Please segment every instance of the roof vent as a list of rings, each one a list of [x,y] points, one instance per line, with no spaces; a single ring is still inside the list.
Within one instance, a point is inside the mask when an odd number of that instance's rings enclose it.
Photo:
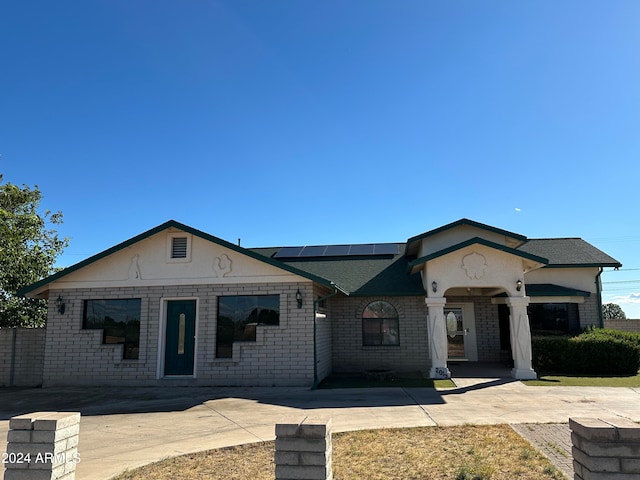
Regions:
[[[171,259],[183,259],[187,258],[187,237],[172,237],[171,254]]]

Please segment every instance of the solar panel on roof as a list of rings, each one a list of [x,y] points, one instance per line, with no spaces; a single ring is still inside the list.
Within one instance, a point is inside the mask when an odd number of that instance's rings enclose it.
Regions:
[[[396,244],[375,244],[374,247],[374,254],[378,255],[387,254],[395,255],[399,253],[398,245]]]
[[[362,245],[351,245],[350,252],[349,250],[349,255],[373,255],[374,253],[374,245],[372,244],[364,244]]]
[[[325,252],[325,256],[344,256],[348,255],[350,247],[350,245],[329,245],[326,250]]]
[[[324,256],[324,253],[327,247],[325,246],[307,246],[305,247],[304,247],[299,256],[304,257],[313,257]]]
[[[307,258],[353,256],[382,255],[397,255],[399,251],[397,244],[353,244],[349,245],[322,245],[314,246],[282,247],[274,256],[274,258]]]
[[[276,258],[286,258],[297,257],[303,249],[305,247],[283,247],[273,256]]]

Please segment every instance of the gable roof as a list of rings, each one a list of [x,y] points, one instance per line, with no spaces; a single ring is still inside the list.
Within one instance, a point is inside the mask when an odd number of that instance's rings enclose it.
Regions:
[[[134,244],[170,228],[175,228],[252,258],[353,296],[405,296],[424,295],[421,276],[417,273],[420,265],[427,261],[473,244],[481,244],[535,262],[544,264],[545,268],[556,267],[620,267],[621,263],[580,238],[527,239],[523,236],[464,219],[412,238],[406,243],[397,243],[398,254],[337,257],[306,257],[277,259],[273,257],[281,247],[253,248],[244,248],[173,220],[166,222],[22,289],[17,294],[28,295],[69,274]],[[466,225],[484,229],[523,241],[523,245],[513,248],[478,237],[470,239],[417,259],[409,250],[417,240],[459,225]]]
[[[621,263],[607,254],[580,238],[548,238],[544,239],[531,239],[516,249],[534,255],[542,255],[549,259],[549,263],[546,268],[573,267],[622,267]]]
[[[508,237],[521,242],[527,241],[527,237],[519,234],[501,229],[465,218],[459,220],[418,235],[410,238],[407,241],[407,249],[409,253],[414,254],[416,253],[417,242],[447,230],[462,226],[467,226],[480,229]]]
[[[475,237],[470,239],[430,254],[419,258],[409,262],[409,270],[413,273],[418,271],[419,266],[429,261],[456,251],[472,245],[482,245],[494,249],[502,251],[506,253],[530,260],[537,263],[546,264],[548,263],[548,259],[541,256],[522,251],[512,248],[478,237]]]
[[[301,270],[268,257],[258,254],[248,249],[238,246],[214,236],[173,220],[170,220],[162,224],[86,259],[76,264],[62,270],[31,285],[24,287],[17,292],[18,295],[24,296],[97,261],[115,253],[152,236],[170,228],[175,228],[255,259],[298,275],[323,285],[343,291],[340,287],[331,281],[313,274],[309,272]]]

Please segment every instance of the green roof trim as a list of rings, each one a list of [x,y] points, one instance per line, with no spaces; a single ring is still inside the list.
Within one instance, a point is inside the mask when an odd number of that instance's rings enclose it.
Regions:
[[[488,225],[464,218],[459,220],[435,229],[413,237],[407,240],[408,244],[434,235],[443,231],[451,229],[460,226],[469,226],[474,227],[495,233],[526,242],[527,237],[517,233],[511,232]]]
[[[443,256],[469,246],[478,244],[513,255],[547,265],[549,260],[546,258],[528,253],[489,241],[480,237],[475,237],[460,243],[459,243],[425,256],[419,258],[409,262],[409,272],[413,272],[414,268],[436,258]]]
[[[170,220],[162,224],[88,258],[78,263],[64,269],[54,274],[17,291],[17,295],[23,296],[48,284],[121,250],[170,228],[175,228],[255,259],[329,287],[338,289],[343,293],[348,294],[345,290],[341,288],[333,282],[321,277],[299,269],[273,259],[269,258],[206,233],[173,220]]]
[[[525,287],[527,296],[533,297],[554,296],[558,297],[560,296],[567,297],[565,296],[576,297],[589,297],[592,293],[582,290],[569,288],[553,284],[526,284]]]
[[[553,284],[525,284],[526,294],[529,297],[587,297],[591,296],[591,292],[561,286]],[[500,293],[494,297],[497,298],[509,297],[506,293]]]

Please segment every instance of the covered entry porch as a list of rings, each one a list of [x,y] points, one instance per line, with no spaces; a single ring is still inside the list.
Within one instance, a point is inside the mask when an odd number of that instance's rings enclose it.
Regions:
[[[505,244],[477,237],[444,247],[431,253],[424,249],[424,254],[411,263],[412,271],[421,273],[428,312],[427,324],[429,352],[431,363],[429,374],[432,378],[451,378],[449,361],[500,361],[500,352],[508,343],[513,366],[510,374],[519,380],[537,378],[532,366],[530,326],[527,309],[530,299],[526,296],[525,273],[545,265],[547,260],[509,247],[509,239],[504,240]],[[505,304],[508,318],[502,318],[498,303]],[[500,302],[492,301],[499,295]],[[504,340],[506,334],[509,341]]]

